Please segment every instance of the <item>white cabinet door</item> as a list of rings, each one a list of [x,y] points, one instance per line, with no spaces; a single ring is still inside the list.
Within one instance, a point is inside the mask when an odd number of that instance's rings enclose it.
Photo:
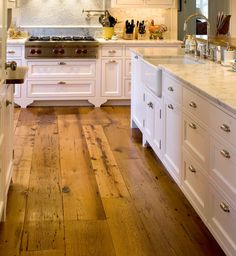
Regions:
[[[156,5],[171,6],[174,2],[174,0],[145,0],[145,3],[148,5]]]
[[[144,114],[145,111],[144,106],[144,86],[142,82],[141,81],[141,64],[140,60],[138,56],[134,54],[132,54],[132,62],[131,69],[132,67],[131,78],[131,124],[132,128],[138,127],[141,131],[143,130],[143,126]]]
[[[161,148],[162,132],[161,111],[161,102],[159,98],[153,95],[149,92],[146,89],[145,94],[145,108],[144,129],[144,134],[146,138],[150,145],[151,145],[158,156],[160,155]]]
[[[5,159],[4,163],[5,167],[5,179],[6,195],[10,184],[13,168],[13,104],[14,106],[13,97],[13,85],[6,85],[6,96],[4,104],[5,104],[4,127],[5,147]]]
[[[164,111],[165,115],[164,119],[164,159],[163,159],[169,172],[174,179],[179,185],[180,177],[181,164],[182,148],[182,142],[181,144],[182,138],[182,123],[182,118],[181,109],[173,102],[172,102],[168,99],[164,99]]]
[[[122,59],[110,59],[112,60],[103,59],[102,62],[102,96],[111,96],[116,97],[121,96],[122,88],[122,79],[121,81],[122,73]]]
[[[142,5],[146,2],[143,0],[112,0],[111,5],[112,7],[127,6],[131,6]]]
[[[6,54],[5,56],[6,48],[6,10],[5,1],[0,1],[0,86],[3,82],[5,77],[5,70]]]

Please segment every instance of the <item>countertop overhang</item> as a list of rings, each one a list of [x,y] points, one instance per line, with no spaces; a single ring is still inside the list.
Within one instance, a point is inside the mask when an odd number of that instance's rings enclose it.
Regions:
[[[6,84],[23,84],[27,73],[28,69],[27,67],[16,67],[18,68],[14,71],[10,70],[7,71],[7,73],[5,81]]]

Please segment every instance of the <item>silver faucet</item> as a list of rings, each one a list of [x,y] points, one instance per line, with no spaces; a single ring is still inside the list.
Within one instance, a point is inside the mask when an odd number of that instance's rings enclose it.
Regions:
[[[187,30],[187,25],[190,20],[194,18],[198,18],[197,17],[205,19],[207,23],[207,42],[205,56],[208,56],[209,54],[209,43],[210,27],[210,23],[207,17],[200,13],[193,13],[192,15],[188,16],[184,23],[184,31],[185,33],[184,38],[186,38]]]

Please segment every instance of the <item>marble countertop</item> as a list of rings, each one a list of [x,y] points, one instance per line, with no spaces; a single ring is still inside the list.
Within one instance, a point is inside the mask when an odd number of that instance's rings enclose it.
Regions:
[[[142,44],[153,45],[158,45],[175,44],[179,44],[179,46],[182,42],[178,40],[140,40],[126,40],[122,39],[112,40],[106,40],[102,38],[96,38],[97,41],[101,44],[107,45],[112,44],[112,45],[117,44],[129,44],[133,45],[137,44],[138,45]],[[24,45],[24,44],[27,39],[25,38],[23,39],[9,39],[7,40],[7,44],[17,44]]]
[[[25,79],[26,73],[27,75],[28,68],[26,67],[16,67],[18,68],[14,71],[13,71],[9,69],[8,69],[5,82],[7,84],[23,84]]]
[[[151,44],[158,45],[175,44],[179,44],[179,46],[182,42],[183,41],[175,40],[147,40],[127,40],[123,39],[111,40],[106,40],[102,38],[96,38],[97,41],[102,44]]]
[[[21,39],[7,39],[7,44],[16,44],[23,45],[21,44],[25,45],[24,44],[27,39],[28,38],[25,38]]]
[[[205,64],[162,64],[158,67],[171,74],[182,81],[190,87],[197,91],[201,94],[205,96],[210,99],[217,104],[223,107],[234,115],[236,115],[236,73],[230,67],[226,67],[208,60],[202,60]],[[163,51],[158,51],[158,49],[151,48],[149,49],[134,48],[131,50],[140,56],[146,58],[152,56],[152,57],[165,56],[174,56],[172,54],[181,55],[181,50],[175,49],[169,49],[163,53]]]

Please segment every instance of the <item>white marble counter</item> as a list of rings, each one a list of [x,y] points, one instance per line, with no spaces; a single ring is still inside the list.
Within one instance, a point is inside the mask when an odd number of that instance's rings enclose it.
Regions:
[[[17,44],[24,45],[24,44],[27,39],[28,38],[25,38],[21,39],[7,39],[7,44]]]
[[[173,75],[177,78],[181,80],[189,86],[210,99],[232,113],[234,115],[236,115],[236,73],[229,67],[225,67],[219,64],[207,60],[203,60],[204,64],[163,64],[159,66],[159,67]],[[131,50],[142,57],[147,57],[170,56],[177,55],[181,54],[181,50],[175,49],[169,49],[164,52],[154,48],[148,49],[140,49],[136,48]]]
[[[152,45],[158,45],[156,46],[164,45],[162,46],[166,45],[175,44],[173,45],[179,44],[180,46],[182,42],[178,40],[126,40],[122,39],[112,40],[106,40],[102,38],[96,38],[97,41],[101,44],[126,44],[137,45],[141,44]]]

